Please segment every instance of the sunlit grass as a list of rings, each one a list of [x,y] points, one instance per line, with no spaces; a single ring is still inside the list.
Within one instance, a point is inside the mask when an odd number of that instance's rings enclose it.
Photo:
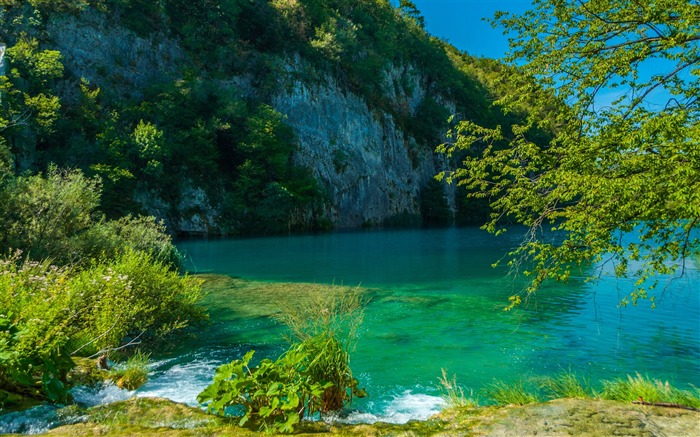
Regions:
[[[629,375],[625,378],[601,381],[602,390],[595,392],[588,383],[570,371],[565,371],[557,375],[541,379],[537,387],[522,379],[509,383],[502,381],[496,381],[484,388],[483,392],[487,398],[497,405],[525,405],[538,402],[544,398],[553,399],[569,398],[576,399],[598,399],[613,400],[623,402],[643,402],[655,404],[666,404],[700,409],[700,389],[694,387],[690,390],[683,390],[673,387],[670,383],[644,376],[638,373],[634,376]],[[443,380],[449,382],[443,372]]]
[[[500,406],[505,405],[525,405],[539,402],[539,393],[530,387],[526,387],[524,380],[520,379],[510,383],[502,381],[496,381],[485,387],[483,391],[486,396]]]
[[[441,369],[442,373],[442,376],[438,378],[440,384],[439,388],[441,392],[441,396],[448,408],[473,408],[478,407],[478,399],[474,397],[473,390],[469,390],[469,396],[466,395],[463,388],[459,384],[458,385],[455,374],[450,380],[445,369]]]
[[[544,391],[547,397],[551,399],[565,398],[584,399],[593,397],[593,392],[587,385],[585,381],[581,381],[577,375],[570,371],[564,371],[559,374],[552,377],[544,378],[539,387]]]
[[[148,367],[150,355],[138,351],[128,359],[125,363],[110,370],[110,379],[120,388],[128,390],[135,390],[147,382],[148,379],[149,367]]]
[[[680,390],[670,385],[668,381],[664,382],[637,373],[634,377],[629,374],[625,380],[620,378],[609,381],[603,381],[603,389],[600,394],[600,398],[627,402],[640,401],[655,403],[664,403],[677,404],[694,408],[700,408],[700,391],[697,387],[692,390]]]

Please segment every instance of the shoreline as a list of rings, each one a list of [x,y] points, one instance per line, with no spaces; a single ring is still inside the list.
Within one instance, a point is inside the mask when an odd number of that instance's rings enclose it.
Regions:
[[[700,412],[595,399],[559,399],[525,406],[512,405],[499,407],[449,408],[425,421],[411,421],[402,425],[378,422],[373,424],[343,424],[320,422],[304,422],[293,435],[372,436],[453,436],[476,435],[480,436],[535,435],[658,435],[695,436],[700,430]],[[255,436],[264,435],[264,431],[236,426],[234,419],[210,415],[197,408],[160,398],[134,398],[91,408],[84,411],[73,410],[73,414],[82,414],[82,422],[57,427],[37,436],[84,436],[88,435],[121,436],[133,435],[146,436],[222,436],[226,435]]]

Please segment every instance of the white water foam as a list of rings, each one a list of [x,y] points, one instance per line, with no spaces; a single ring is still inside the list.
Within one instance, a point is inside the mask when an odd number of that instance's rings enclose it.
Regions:
[[[393,398],[384,405],[379,405],[379,409],[380,413],[375,414],[373,413],[354,411],[343,417],[329,417],[329,421],[344,423],[368,423],[383,422],[397,424],[404,424],[411,420],[425,420],[441,411],[445,407],[445,402],[441,397],[418,393],[414,393],[410,390],[406,390],[401,394]]]
[[[154,363],[151,367],[156,370],[149,376],[149,381],[134,394],[139,397],[163,397],[173,401],[190,405],[198,405],[196,398],[211,382],[216,369],[221,363],[215,360],[207,359],[197,359],[190,362],[178,364],[168,367],[170,360]],[[167,367],[160,371],[157,369]]]
[[[14,412],[0,415],[0,434],[18,433],[25,434],[37,434],[46,432],[53,427],[57,420],[56,407],[45,405],[41,405],[19,412]]]
[[[72,389],[71,393],[75,402],[83,406],[90,407],[114,402],[123,401],[133,397],[134,393],[135,392],[122,389],[114,385],[111,381],[108,381],[97,387],[78,386]]]
[[[82,406],[89,407],[130,399],[135,396],[142,397],[160,397],[195,406],[199,406],[196,396],[210,384],[216,368],[222,363],[207,354],[194,354],[193,361],[173,363],[173,359],[152,363],[148,382],[138,390],[132,391],[121,389],[109,382],[95,388],[83,387],[76,387],[71,392],[75,401]],[[400,424],[413,420],[424,420],[440,412],[446,403],[441,397],[419,393],[415,393],[409,389],[387,398],[371,401],[360,411],[352,411],[347,414],[323,417],[326,421],[344,423],[367,423],[382,422]],[[42,433],[59,425],[84,420],[79,417],[65,418],[57,416],[55,407],[42,406],[29,410],[0,416],[0,433],[18,433],[31,434]],[[182,424],[178,427],[194,426]],[[419,391],[422,387],[413,387]]]

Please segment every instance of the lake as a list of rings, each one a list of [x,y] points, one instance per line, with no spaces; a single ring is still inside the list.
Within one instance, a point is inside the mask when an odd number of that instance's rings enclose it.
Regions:
[[[351,355],[351,366],[362,387],[366,387],[370,397],[355,402],[345,420],[398,422],[425,418],[441,408],[437,382],[443,368],[474,395],[496,379],[510,381],[522,378],[531,379],[570,370],[594,383],[639,372],[685,389],[700,385],[700,287],[697,267],[690,260],[684,276],[673,280],[663,277],[657,295],[657,308],[651,310],[646,300],[635,307],[618,308],[618,301],[632,289],[632,280],[614,278],[604,272],[600,281],[591,284],[583,281],[593,268],[573,277],[569,284],[550,284],[525,306],[509,312],[503,311],[508,297],[523,286],[522,279],[507,276],[507,269],[490,267],[520,241],[519,231],[496,238],[476,228],[450,228],[446,229],[378,230],[267,238],[186,240],[176,243],[188,258],[188,268],[194,273],[214,273],[270,282],[306,282],[320,284],[360,285],[372,291],[356,349]],[[236,317],[236,308],[246,304],[244,296],[228,297],[208,296],[207,301],[212,308],[212,326],[195,342],[184,341],[176,355],[158,357],[151,380],[136,393],[140,396],[163,396],[193,405],[197,394],[210,382],[216,366],[242,356],[249,349],[255,349],[257,358],[278,356],[285,348],[282,329],[273,319]]]

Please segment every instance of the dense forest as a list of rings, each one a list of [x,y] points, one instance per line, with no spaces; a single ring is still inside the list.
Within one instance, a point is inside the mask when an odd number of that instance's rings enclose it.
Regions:
[[[450,116],[488,126],[509,125],[523,118],[524,110],[504,114],[491,103],[526,82],[522,75],[498,62],[473,57],[424,32],[421,14],[410,1],[395,9],[388,1],[281,0],[173,1],[106,0],[80,1],[3,1],[0,38],[7,46],[1,90],[0,127],[3,173],[8,176],[46,171],[50,165],[80,170],[86,177],[101,179],[100,209],[110,219],[130,214],[149,214],[165,220],[171,233],[256,234],[363,225],[449,223],[456,213],[458,223],[482,223],[486,216],[483,201],[465,199],[431,178],[445,167],[444,159],[434,153],[449,127]],[[398,152],[383,144],[371,144],[377,154],[404,154],[410,164],[387,162],[368,171],[357,155],[366,154],[357,144],[340,144],[363,120],[337,129],[326,144],[310,144],[312,159],[300,152],[300,133],[313,128],[301,122],[292,126],[285,109],[287,101],[297,98],[295,87],[313,93],[332,92],[331,99],[356,98],[369,120],[378,119],[383,142],[397,136]],[[343,216],[362,209],[375,209],[374,215],[345,220]],[[352,181],[335,192],[355,171],[360,182]],[[322,106],[313,114],[303,117],[324,117]],[[388,173],[382,180],[371,179],[379,171]],[[343,196],[350,198],[351,206],[342,206]],[[313,88],[332,81],[333,88]],[[365,196],[363,190],[382,190]],[[361,178],[371,181],[363,188]]]

